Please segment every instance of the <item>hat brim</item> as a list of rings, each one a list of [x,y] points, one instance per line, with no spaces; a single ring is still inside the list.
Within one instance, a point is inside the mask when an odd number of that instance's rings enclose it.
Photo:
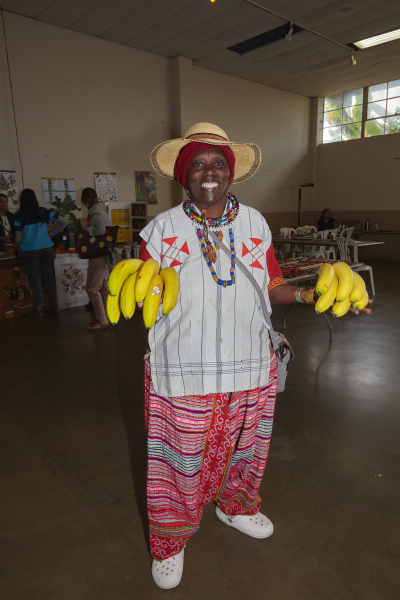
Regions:
[[[222,145],[226,145],[230,147],[235,157],[235,175],[232,184],[238,183],[247,180],[255,174],[261,163],[261,153],[260,149],[257,145],[249,143],[243,143],[227,142],[205,138],[198,138],[194,141],[218,146]],[[151,163],[156,173],[164,177],[174,180],[174,168],[176,160],[182,148],[195,140],[179,138],[163,142],[156,146],[151,153],[150,158]]]

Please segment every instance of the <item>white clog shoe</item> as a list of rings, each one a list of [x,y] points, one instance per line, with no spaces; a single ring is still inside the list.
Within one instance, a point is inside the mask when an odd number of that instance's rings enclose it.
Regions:
[[[254,538],[262,539],[271,536],[274,530],[272,522],[264,515],[260,512],[254,515],[238,515],[233,517],[226,515],[216,506],[216,515],[222,522]]]
[[[163,589],[169,589],[178,586],[181,580],[183,572],[184,556],[184,547],[181,552],[175,556],[166,559],[161,562],[153,559],[151,572],[153,579],[157,586]]]

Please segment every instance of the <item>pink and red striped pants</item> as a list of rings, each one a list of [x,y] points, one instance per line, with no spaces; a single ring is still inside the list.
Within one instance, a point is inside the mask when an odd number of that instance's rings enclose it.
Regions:
[[[268,455],[276,398],[276,358],[271,354],[271,366],[268,386],[246,391],[181,397],[164,398],[156,395],[152,384],[149,359],[145,359],[145,419],[148,437],[148,469],[147,492],[151,555],[158,560],[164,560],[179,553],[186,542],[199,528],[203,507],[214,500],[221,510],[227,515],[256,514],[259,510],[261,500],[258,494]]]

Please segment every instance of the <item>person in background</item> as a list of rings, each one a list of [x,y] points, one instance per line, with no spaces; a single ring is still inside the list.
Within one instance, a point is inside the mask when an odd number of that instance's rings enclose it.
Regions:
[[[323,210],[320,217],[318,221],[318,231],[324,231],[334,229],[335,225],[335,221],[336,223],[338,221],[332,217],[331,216],[331,212],[329,208]]]
[[[87,273],[86,290],[90,301],[94,307],[95,319],[87,330],[95,331],[108,328],[110,325],[106,315],[106,302],[109,291],[108,285],[109,270],[113,268],[113,258],[111,254],[109,257],[101,257],[89,260],[89,264]],[[95,236],[104,234],[107,226],[111,225],[110,219],[104,207],[100,205],[96,191],[92,188],[85,188],[82,192],[81,203],[88,209],[88,217],[81,219],[81,224],[84,230],[91,235]]]
[[[25,189],[21,192],[20,201],[20,209],[15,215],[14,221],[15,233],[15,247],[21,250],[22,258],[33,292],[35,305],[34,310],[28,313],[28,317],[43,317],[43,295],[41,279],[43,278],[49,297],[51,313],[58,313],[58,308],[56,286],[54,271],[54,249],[51,237],[63,230],[69,224],[65,219],[55,214],[53,210],[40,207],[35,192],[30,189]],[[56,226],[49,235],[47,230],[50,221],[57,222]]]
[[[5,252],[5,245],[13,242],[14,230],[14,214],[8,210],[8,197],[4,194],[0,194],[0,252]]]

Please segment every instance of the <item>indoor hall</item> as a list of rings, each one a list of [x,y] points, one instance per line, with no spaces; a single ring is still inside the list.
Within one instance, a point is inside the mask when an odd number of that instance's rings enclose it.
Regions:
[[[177,598],[337,598],[394,599],[399,596],[397,527],[398,519],[399,411],[397,405],[398,364],[396,353],[400,223],[397,184],[400,153],[400,97],[399,12],[393,2],[282,2],[234,0],[132,1],[5,0],[1,4],[0,179],[0,275],[3,390],[1,403],[3,552],[0,585],[2,599],[40,599]],[[285,388],[275,396],[283,372],[275,360],[273,331],[286,335],[289,366]],[[138,281],[147,282],[140,296]]]

